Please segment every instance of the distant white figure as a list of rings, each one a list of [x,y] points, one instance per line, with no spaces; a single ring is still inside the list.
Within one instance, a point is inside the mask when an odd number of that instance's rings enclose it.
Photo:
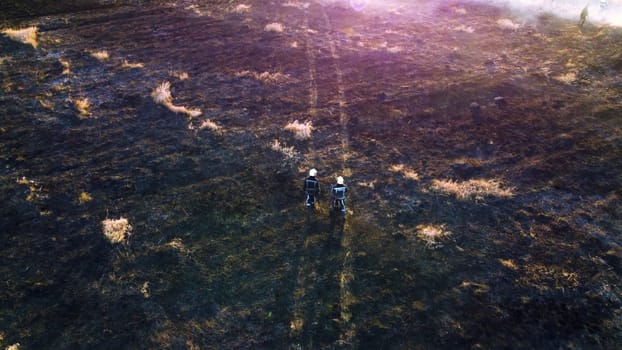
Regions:
[[[583,27],[584,24],[588,16],[588,5],[586,5],[581,12],[580,16],[580,20],[579,23],[578,22],[579,27]]]
[[[600,0],[600,8],[603,9],[607,8],[608,6],[608,0]]]

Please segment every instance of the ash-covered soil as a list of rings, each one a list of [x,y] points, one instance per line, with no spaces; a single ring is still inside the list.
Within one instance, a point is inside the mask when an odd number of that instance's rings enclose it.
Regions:
[[[37,48],[0,35],[0,235],[0,348],[20,343],[22,349],[614,349],[622,343],[622,188],[622,50],[622,30],[588,22],[583,28],[547,13],[526,21],[501,8],[450,0],[433,6],[423,2],[397,1],[355,12],[346,2],[276,2],[258,1],[185,1],[100,9],[1,22],[0,29],[38,27]],[[350,188],[346,219],[328,212],[328,186],[341,174]],[[303,207],[302,181],[310,167],[316,167],[325,192],[311,215]],[[128,218],[132,233],[122,243],[113,243],[104,236],[102,220]],[[151,94],[162,82],[170,82],[173,109],[156,103]],[[312,123],[311,137],[300,139],[285,127],[295,121]],[[202,111],[192,118],[180,109]]]

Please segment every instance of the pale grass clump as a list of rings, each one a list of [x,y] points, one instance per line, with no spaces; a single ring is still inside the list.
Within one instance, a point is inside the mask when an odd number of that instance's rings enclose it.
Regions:
[[[284,31],[284,28],[282,24],[281,23],[273,22],[275,23],[270,23],[265,26],[264,29],[266,31],[271,32],[275,32],[280,33]]]
[[[54,102],[49,100],[42,96],[37,96],[36,99],[37,102],[44,108],[50,111],[53,111],[54,109]],[[45,96],[49,96],[47,93]]]
[[[519,29],[521,25],[518,23],[516,23],[511,20],[507,18],[502,18],[504,19],[500,19],[496,22],[499,27],[503,29],[506,29],[515,31]]]
[[[289,1],[281,5],[284,7],[292,7],[297,8],[301,10],[308,9],[310,5],[311,4],[307,2],[301,3],[296,3]]]
[[[117,220],[111,219],[106,219],[102,221],[103,232],[106,238],[112,243],[119,243],[123,242],[131,235],[132,231],[132,227],[126,218],[121,217]]]
[[[221,127],[217,124],[209,119],[205,119],[198,127],[198,129],[202,130],[203,129],[208,129],[214,131],[220,131],[221,129]]]
[[[190,117],[199,117],[202,113],[200,109],[189,109],[183,106],[177,106],[172,103],[172,96],[170,90],[170,82],[166,81],[157,86],[152,92],[151,95],[152,99],[158,104],[162,104],[170,110],[176,113],[182,113],[187,115]]]
[[[35,26],[22,29],[6,29],[1,32],[11,39],[15,41],[21,42],[21,43],[33,46],[36,49],[38,45],[37,38],[37,27]]]
[[[238,13],[245,13],[250,11],[252,6],[244,4],[239,4],[234,8],[233,12]]]
[[[150,285],[149,281],[145,281],[141,287],[140,291],[144,298],[146,298],[146,299],[150,297]]]
[[[434,179],[431,188],[435,191],[455,195],[458,199],[463,200],[473,199],[482,200],[485,196],[504,197],[512,197],[514,194],[512,189],[502,188],[500,182],[496,180],[476,179],[460,182],[449,180],[442,180]]]
[[[98,60],[103,61],[109,59],[109,53],[105,50],[101,50],[103,51],[96,51],[90,52],[90,55]]]
[[[5,349],[8,350],[19,350],[21,349],[21,345],[20,343],[16,343],[6,347]]]
[[[296,334],[297,334],[303,330],[303,327],[305,322],[303,318],[298,316],[295,316],[293,320],[290,323],[290,330]]]
[[[474,28],[470,26],[466,26],[462,24],[459,25],[453,28],[454,31],[469,33],[474,33]]]
[[[267,72],[263,72],[259,74],[255,74],[255,79],[256,79],[265,83],[278,83],[286,81],[289,79],[289,75],[283,74],[279,72],[273,73]]]
[[[546,265],[538,263],[531,263],[523,266],[521,270],[523,272],[517,281],[523,285],[530,285],[541,291],[550,291],[553,286],[568,286],[568,288],[575,288],[581,284],[579,276],[576,272],[567,271],[563,267],[555,265]]]
[[[70,65],[69,61],[64,60],[60,59],[59,61],[61,64],[63,68],[62,75],[67,75],[71,73],[70,69]]]
[[[184,256],[189,257],[192,253],[194,251],[186,246],[181,238],[173,238],[171,241],[165,244],[165,247],[172,249],[179,252],[180,253]]]
[[[302,140],[311,138],[311,133],[314,128],[311,121],[307,121],[301,124],[298,120],[294,120],[296,121],[287,124],[284,128],[284,130],[290,131],[294,133],[294,137],[299,140]]]
[[[163,82],[155,88],[152,92],[151,96],[155,102],[159,104],[163,104],[170,103],[172,100],[172,96],[170,90],[170,82]]]
[[[515,271],[519,270],[519,268],[515,261],[511,259],[498,259],[499,262],[505,267]]]
[[[33,180],[30,180],[25,177],[21,177],[16,180],[16,184],[24,185],[28,186],[28,192],[27,190],[28,195],[25,199],[29,202],[35,201],[35,200],[44,198],[45,196],[41,194],[42,188],[42,186]]]
[[[568,72],[568,73],[558,76],[554,77],[554,79],[565,84],[571,84],[577,80],[577,73],[575,72]]]
[[[416,236],[420,239],[425,242],[426,246],[430,248],[436,248],[441,247],[443,242],[447,240],[452,233],[446,229],[445,224],[437,225],[428,224],[424,225],[418,225],[416,228]]]
[[[267,84],[270,83],[281,83],[289,80],[289,75],[284,74],[279,72],[274,73],[266,72],[259,73],[246,70],[243,71],[237,72],[236,71],[235,76],[239,78],[251,78],[262,82]]]
[[[465,280],[458,286],[461,288],[467,289],[471,290],[474,294],[484,294],[489,292],[490,290],[490,286],[486,284],[471,281],[467,281]]]
[[[216,131],[220,129],[220,126],[218,125],[214,122],[209,119],[205,119],[199,126],[199,129],[208,129]]]
[[[178,78],[180,80],[188,80],[189,78],[189,76],[187,72],[173,71],[169,71],[169,74],[170,76]]]
[[[126,60],[123,60],[122,67],[123,68],[133,69],[137,69],[144,68],[144,64],[140,62],[136,63],[131,63]]]
[[[87,117],[91,115],[90,109],[91,105],[91,104],[88,98],[83,98],[81,99],[77,99],[73,101],[75,107],[79,114],[79,118],[82,119]]]
[[[78,197],[78,202],[80,205],[84,204],[93,200],[92,196],[89,193],[85,192],[81,192],[79,196]]]
[[[168,109],[176,113],[180,113],[188,115],[190,117],[197,117],[201,115],[202,113],[200,109],[188,109],[187,107],[183,106],[178,106],[170,104],[166,105]]]
[[[407,167],[403,164],[395,164],[390,167],[389,170],[393,172],[402,174],[405,178],[416,181],[420,181],[420,177],[419,174],[412,169],[408,167]]]
[[[186,248],[181,238],[174,238],[174,239],[164,245],[175,250],[182,251],[186,250]]]
[[[295,150],[293,146],[287,147],[286,145],[282,145],[279,141],[275,139],[269,146],[271,149],[284,155],[286,158],[291,159],[295,159],[299,157],[299,153]]]

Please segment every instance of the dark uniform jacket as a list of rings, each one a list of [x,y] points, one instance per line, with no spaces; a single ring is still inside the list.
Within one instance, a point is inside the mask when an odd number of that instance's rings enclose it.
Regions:
[[[309,176],[308,178],[304,180],[303,185],[303,190],[306,194],[313,195],[313,196],[318,195],[320,191],[320,187],[319,182],[316,178],[317,177]]]

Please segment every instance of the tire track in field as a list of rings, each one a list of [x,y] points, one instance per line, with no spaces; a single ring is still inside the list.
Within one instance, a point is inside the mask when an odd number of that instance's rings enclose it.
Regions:
[[[298,259],[298,270],[296,278],[296,286],[293,291],[292,314],[289,329],[290,339],[295,347],[310,349],[320,347],[330,340],[334,346],[351,348],[356,347],[356,328],[352,320],[351,307],[355,300],[350,286],[354,279],[353,264],[353,244],[348,223],[339,218],[340,222],[341,243],[338,254],[331,253],[329,248],[321,248],[317,246],[318,233],[325,234],[327,230],[323,229],[321,224],[313,223],[316,227],[309,230],[310,235],[305,237],[301,255]],[[346,111],[347,103],[342,71],[339,64],[338,45],[331,36],[332,24],[324,6],[319,2],[304,10],[305,17],[302,27],[302,35],[305,41],[308,72],[308,116],[314,122],[321,108],[318,104],[319,87],[317,81],[317,43],[325,43],[332,66],[327,68],[334,72],[337,96],[341,153],[341,168],[339,172],[345,176],[349,175],[348,162],[350,151],[348,125],[349,117]],[[323,27],[317,31],[311,29],[310,19],[315,14]],[[320,160],[320,153],[316,152],[309,157],[315,167],[328,162]],[[317,207],[314,220],[326,214],[325,210]],[[335,290],[339,289],[335,297],[330,297],[331,290],[326,290],[319,285]],[[332,224],[327,236],[330,243],[334,229]],[[310,33],[323,37],[321,41],[311,37]],[[329,322],[336,322],[334,327],[323,328]],[[334,318],[327,317],[332,314],[333,298],[335,306]],[[335,257],[335,267],[326,261]],[[311,150],[315,150],[314,143],[310,141]]]
[[[343,224],[341,246],[343,250],[343,257],[341,263],[341,270],[339,276],[340,334],[338,341],[339,345],[351,348],[356,348],[356,327],[352,320],[351,307],[355,299],[351,288],[351,284],[355,277],[353,267],[353,250],[352,233],[346,220]],[[348,125],[349,117],[346,111],[347,102],[343,80],[343,72],[339,65],[339,57],[335,41],[330,37],[328,41],[331,57],[333,61],[338,91],[339,115],[339,122],[341,129],[342,167],[341,173],[347,175],[349,171],[347,164],[349,156],[349,138]],[[332,25],[324,6],[320,4],[322,15],[329,36],[332,31]]]

